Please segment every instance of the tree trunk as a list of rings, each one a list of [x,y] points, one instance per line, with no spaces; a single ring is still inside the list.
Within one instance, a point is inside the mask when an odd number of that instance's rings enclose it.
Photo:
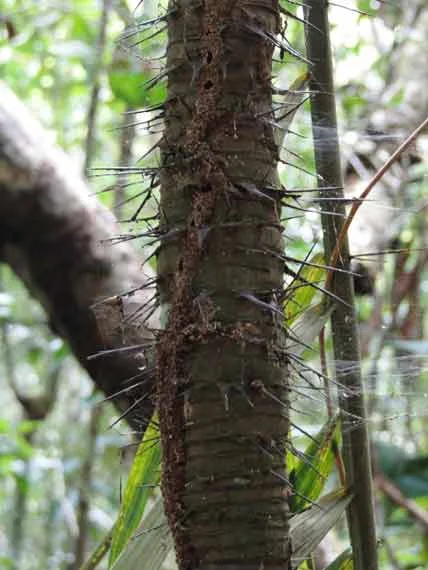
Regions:
[[[285,452],[288,427],[288,391],[284,331],[278,298],[283,285],[283,266],[277,255],[283,253],[279,197],[275,193],[277,150],[269,121],[272,115],[271,63],[273,50],[272,41],[280,25],[278,0],[206,0],[202,3],[192,0],[171,2],[168,20],[168,97],[165,107],[165,131],[162,144],[160,225],[167,238],[162,240],[158,258],[159,291],[168,320],[157,347],[157,397],[163,450],[163,491],[166,513],[174,538],[179,569],[289,568],[290,550],[288,535],[288,485],[285,470]]]

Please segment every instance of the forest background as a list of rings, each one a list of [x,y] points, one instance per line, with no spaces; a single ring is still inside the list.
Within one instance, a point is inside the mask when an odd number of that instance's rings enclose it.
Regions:
[[[10,237],[0,230],[0,301],[1,346],[0,479],[0,566],[19,569],[78,568],[84,556],[100,541],[115,520],[135,447],[132,433],[110,402],[101,403],[104,397],[76,361],[64,340],[55,334],[43,308],[29,294],[2,250]],[[427,340],[427,169],[428,141],[426,135],[420,137],[377,187],[351,227],[350,240],[355,267],[366,277],[359,283],[358,316],[375,460],[378,534],[382,541],[380,548],[381,568],[425,568],[428,562]],[[159,125],[141,124],[132,111],[159,103],[165,94],[165,85],[159,81],[149,90],[142,87],[158,75],[164,36],[161,32],[153,42],[132,47],[133,39],[122,35],[133,22],[135,5],[122,1],[60,3],[4,0],[0,9],[0,77],[40,122],[48,138],[60,146],[70,158],[70,178],[82,194],[91,194],[124,222],[108,236],[143,233],[145,224],[131,221],[138,203],[139,173],[112,173],[112,165],[148,165],[146,154],[158,137]],[[330,8],[340,131],[347,195],[353,197],[402,140],[426,117],[428,106],[428,69],[423,59],[428,31],[427,3],[423,0],[403,3],[342,0]],[[313,188],[315,184],[309,105],[305,102],[296,119],[292,149],[283,159],[297,168],[281,165],[280,176],[287,189]],[[288,255],[299,260],[322,251],[319,213],[311,195],[302,201],[308,212],[292,216],[287,222]],[[309,433],[317,433],[326,418],[326,406],[323,394],[296,395],[296,422]],[[294,62],[279,69],[278,84],[286,89],[304,70],[304,64]],[[133,242],[136,267],[154,251],[148,237]],[[342,523],[332,533],[328,548],[337,555],[347,546]],[[304,52],[304,37],[298,22],[290,22],[288,36],[294,47]],[[0,199],[0,219],[21,219],[5,193]],[[158,2],[146,0],[137,17],[155,18],[159,10]],[[311,365],[319,366],[319,354],[309,353],[305,356]],[[296,446],[306,446],[303,436],[295,433]],[[147,203],[144,211],[148,217],[156,205]],[[4,89],[0,109],[9,102]],[[87,174],[87,189],[77,173]],[[334,472],[329,485],[334,488]]]

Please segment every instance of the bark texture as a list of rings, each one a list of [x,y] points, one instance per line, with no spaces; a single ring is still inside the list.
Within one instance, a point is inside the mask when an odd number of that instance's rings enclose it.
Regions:
[[[143,274],[138,257],[129,244],[113,244],[110,239],[120,233],[111,213],[90,196],[87,186],[65,154],[49,142],[47,135],[8,88],[0,82],[0,261],[7,263],[24,282],[33,296],[39,300],[46,310],[52,329],[68,341],[76,357],[94,380],[99,389],[109,396],[130,385],[127,381],[131,378],[143,379],[147,360],[143,350],[117,352],[94,359],[87,358],[100,351],[151,342],[154,338],[147,325],[142,325],[143,314],[134,312],[145,303],[151,293],[143,288],[128,296],[118,297],[122,293],[145,286],[149,276]],[[129,418],[134,427],[140,429],[151,414],[152,402],[148,398],[130,412]],[[134,389],[118,397],[115,402],[122,411],[132,406],[141,392]],[[151,393],[150,376],[143,388]]]
[[[167,53],[168,91],[165,132],[162,147],[161,192],[161,228],[170,239],[163,239],[158,258],[159,292],[169,319],[157,346],[157,394],[163,451],[163,490],[167,518],[173,534],[180,569],[288,568],[290,549],[288,537],[288,487],[285,470],[288,392],[284,335],[278,297],[283,282],[283,266],[277,255],[284,253],[279,201],[275,193],[277,150],[269,120],[272,115],[271,79],[272,41],[279,29],[279,6],[277,0],[204,0],[171,1],[168,23],[169,41]]]

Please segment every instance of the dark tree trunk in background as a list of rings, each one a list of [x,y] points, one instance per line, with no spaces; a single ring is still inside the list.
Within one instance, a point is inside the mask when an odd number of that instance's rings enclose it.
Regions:
[[[283,253],[279,200],[268,196],[267,188],[275,186],[277,152],[269,119],[272,109],[271,66],[273,47],[268,38],[279,31],[279,5],[277,0],[244,1],[208,0],[181,0],[170,5],[167,63],[169,75],[165,133],[162,144],[161,228],[170,238],[163,240],[158,259],[161,302],[169,317],[157,350],[157,393],[163,450],[163,490],[166,513],[173,533],[179,569],[287,569],[290,555],[285,454],[288,425],[288,391],[281,309],[276,298],[283,285],[283,263],[274,255]]]
[[[151,393],[151,380],[142,369],[147,361],[142,351],[119,351],[94,359],[87,358],[102,350],[122,349],[126,346],[150,343],[153,337],[142,314],[136,312],[152,295],[149,289],[138,289],[148,283],[150,268],[141,273],[141,261],[129,243],[114,243],[112,239],[121,232],[112,214],[93,197],[89,197],[89,189],[68,158],[60,149],[51,144],[47,135],[22,104],[5,85],[0,84],[0,261],[8,264],[46,311],[51,328],[69,343],[73,353],[101,391],[110,396],[144,378],[146,392]],[[147,398],[131,410],[127,418],[136,429],[141,430],[152,413],[151,400]],[[130,409],[138,396],[136,389],[121,393],[114,401],[121,411]],[[122,293],[135,289],[135,294],[116,297]],[[151,318],[150,324],[156,327],[156,318]],[[135,382],[126,382],[133,377]]]

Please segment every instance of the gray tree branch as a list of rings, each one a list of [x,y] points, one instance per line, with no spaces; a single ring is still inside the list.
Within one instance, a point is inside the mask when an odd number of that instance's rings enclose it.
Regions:
[[[139,258],[128,243],[112,243],[111,238],[120,234],[113,215],[90,195],[87,185],[72,163],[62,151],[50,142],[47,134],[5,84],[0,82],[0,261],[8,264],[45,309],[53,330],[68,342],[75,356],[90,375],[100,390],[109,397],[140,379],[146,384],[123,393],[114,400],[121,411],[135,405],[128,418],[134,427],[142,427],[151,413],[151,396],[134,405],[144,393],[150,393],[149,350],[120,350],[95,358],[87,358],[102,351],[123,348],[130,345],[150,345],[154,339],[150,327],[156,324],[154,316],[147,324],[143,315],[135,311],[147,302],[153,291],[145,287],[152,276],[143,272]],[[120,295],[125,292],[136,289],[132,295]]]

